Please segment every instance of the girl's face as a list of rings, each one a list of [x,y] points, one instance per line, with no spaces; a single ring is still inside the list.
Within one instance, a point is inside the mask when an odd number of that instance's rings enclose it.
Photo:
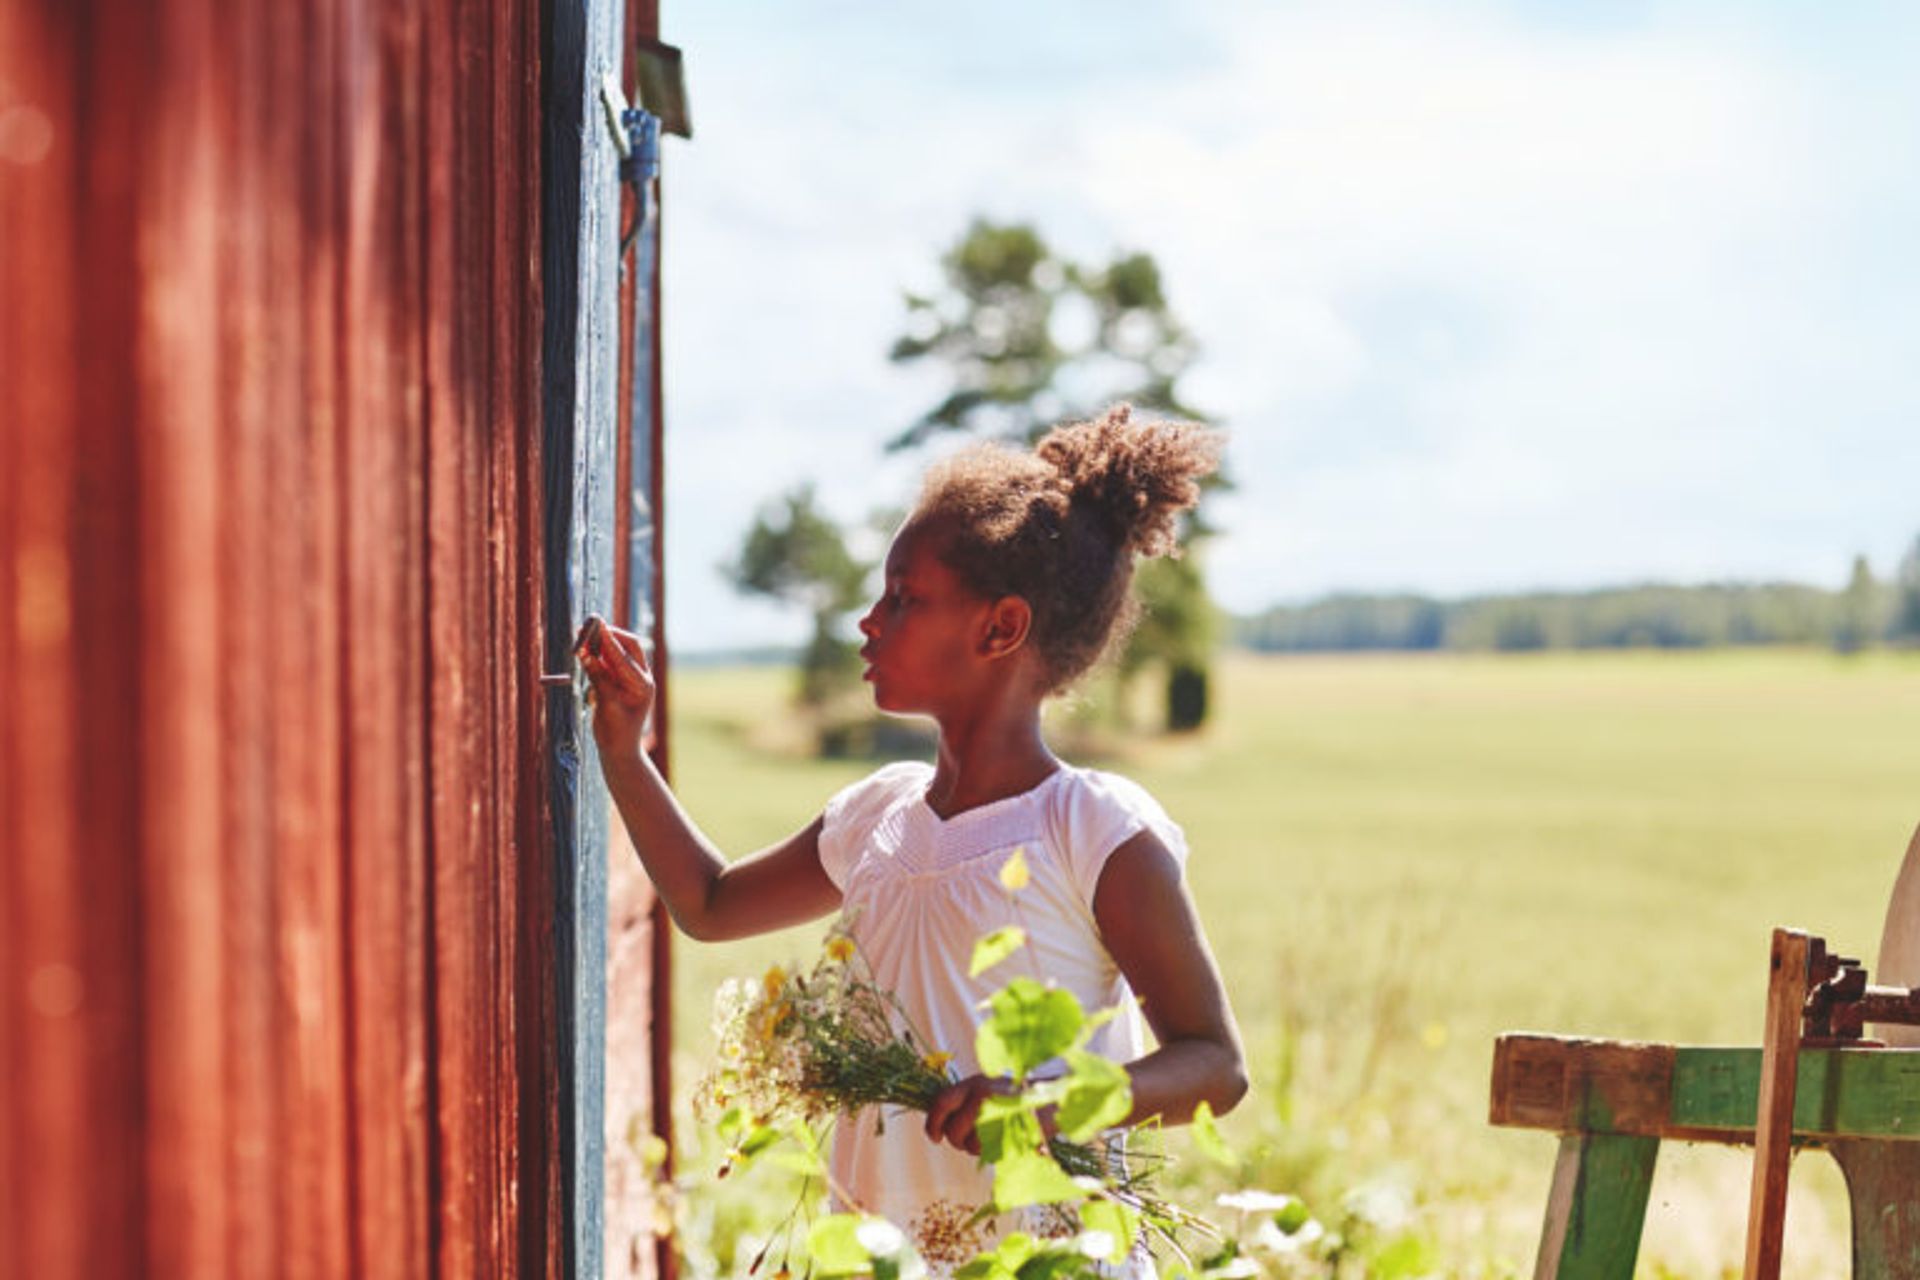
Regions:
[[[860,651],[878,708],[889,712],[934,714],[969,697],[984,665],[977,645],[991,614],[991,602],[968,590],[937,554],[938,538],[911,521],[897,533],[885,562],[883,594],[858,624],[866,640]]]

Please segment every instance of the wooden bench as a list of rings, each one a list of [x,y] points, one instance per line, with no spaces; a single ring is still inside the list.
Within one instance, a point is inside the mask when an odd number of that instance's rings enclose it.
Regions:
[[[1497,1125],[1544,1129],[1561,1134],[1535,1272],[1536,1280],[1629,1280],[1634,1271],[1659,1143],[1664,1139],[1731,1144],[1753,1144],[1762,1078],[1761,1048],[1715,1048],[1516,1034],[1500,1037],[1495,1045],[1490,1120]],[[1920,1029],[1885,1026],[1878,1033],[1892,1047],[1807,1048],[1797,1052],[1791,1128],[1794,1148],[1822,1148],[1840,1165],[1850,1199],[1853,1275],[1862,1280],[1920,1280],[1920,1046]],[[1916,831],[1892,893],[1880,955],[1878,981],[1920,987],[1920,831]]]
[[[1509,1034],[1495,1043],[1491,1119],[1497,1125],[1545,1129],[1561,1134],[1535,1273],[1536,1280],[1631,1280],[1660,1140],[1752,1144],[1761,1071],[1759,1048],[1712,1048]],[[1852,1202],[1854,1276],[1920,1280],[1920,1050],[1852,1048],[1805,1051],[1800,1055],[1793,1124],[1796,1146],[1825,1148],[1841,1166]]]

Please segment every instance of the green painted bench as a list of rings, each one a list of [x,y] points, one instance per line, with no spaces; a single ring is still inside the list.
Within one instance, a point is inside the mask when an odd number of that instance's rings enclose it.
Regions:
[[[1495,1125],[1543,1129],[1561,1134],[1535,1274],[1536,1280],[1630,1280],[1634,1270],[1659,1143],[1664,1139],[1731,1144],[1753,1144],[1762,1055],[1759,1048],[1712,1048],[1513,1034],[1495,1042],[1490,1120]],[[1821,1147],[1840,1164],[1851,1201],[1853,1275],[1862,1280],[1920,1280],[1920,1049],[1848,1048],[1803,1050],[1799,1055],[1792,1130],[1795,1148]]]

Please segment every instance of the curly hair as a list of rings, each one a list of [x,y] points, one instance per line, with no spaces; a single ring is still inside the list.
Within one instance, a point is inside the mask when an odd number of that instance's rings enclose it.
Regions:
[[[1058,691],[1086,672],[1130,633],[1140,612],[1130,590],[1135,556],[1178,555],[1178,516],[1198,502],[1200,479],[1217,469],[1222,441],[1218,433],[1184,421],[1134,421],[1130,405],[1113,406],[1093,421],[1055,427],[1029,451],[992,443],[972,446],[930,469],[910,522],[938,531],[938,554],[969,589],[985,597],[1020,596],[1032,607],[1030,639],[1042,656],[1047,692]]]

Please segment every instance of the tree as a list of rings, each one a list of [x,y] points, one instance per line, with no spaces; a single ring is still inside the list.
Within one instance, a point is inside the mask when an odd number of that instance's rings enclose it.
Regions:
[[[747,533],[735,561],[721,568],[738,590],[806,608],[813,618],[813,631],[801,657],[798,699],[804,706],[819,707],[858,684],[859,664],[856,644],[843,636],[845,618],[864,603],[865,584],[872,566],[854,557],[839,526],[817,507],[812,484],[795,487],[760,512]]]
[[[1891,637],[1906,644],[1920,643],[1920,536],[1915,541],[1901,560],[1896,573],[1895,588],[1896,592],[1895,613],[1891,629]]]
[[[1880,629],[1876,626],[1878,614],[1878,587],[1866,558],[1856,555],[1848,583],[1841,595],[1836,624],[1832,638],[1832,647],[1836,652],[1848,654],[1857,653],[1873,641]]]
[[[1192,730],[1204,723],[1208,711],[1209,685],[1207,673],[1220,631],[1219,612],[1207,592],[1202,571],[1191,553],[1179,559],[1157,559],[1143,564],[1134,582],[1143,610],[1139,626],[1123,652],[1118,665],[1123,691],[1127,682],[1150,664],[1165,663],[1168,671],[1165,708],[1167,729],[1175,731]]]
[[[889,444],[890,450],[916,446],[943,432],[956,431],[1031,442],[1061,420],[1086,420],[1111,403],[1125,401],[1142,410],[1202,423],[1209,419],[1181,400],[1176,385],[1196,354],[1195,342],[1169,307],[1158,263],[1148,253],[1120,253],[1103,265],[1080,264],[1055,252],[1032,226],[977,219],[941,259],[945,287],[934,295],[906,294],[907,330],[894,344],[890,357],[901,364],[933,359],[949,371],[951,391]],[[1210,529],[1197,511],[1189,521],[1182,560],[1148,562],[1140,571],[1138,587],[1149,612],[1118,664],[1122,683],[1150,666],[1167,670],[1169,728],[1195,728],[1205,716],[1208,671],[1219,628],[1195,551]]]
[[[896,449],[919,444],[940,432],[954,430],[1033,440],[1059,420],[1087,417],[1115,400],[1199,422],[1205,417],[1180,401],[1175,385],[1196,354],[1195,345],[1167,303],[1158,265],[1148,253],[1119,254],[1103,267],[1081,265],[1057,255],[1031,226],[976,220],[942,259],[946,290],[934,295],[907,294],[908,332],[896,340],[890,358],[899,363],[933,357],[950,367],[954,389],[888,446]]]

